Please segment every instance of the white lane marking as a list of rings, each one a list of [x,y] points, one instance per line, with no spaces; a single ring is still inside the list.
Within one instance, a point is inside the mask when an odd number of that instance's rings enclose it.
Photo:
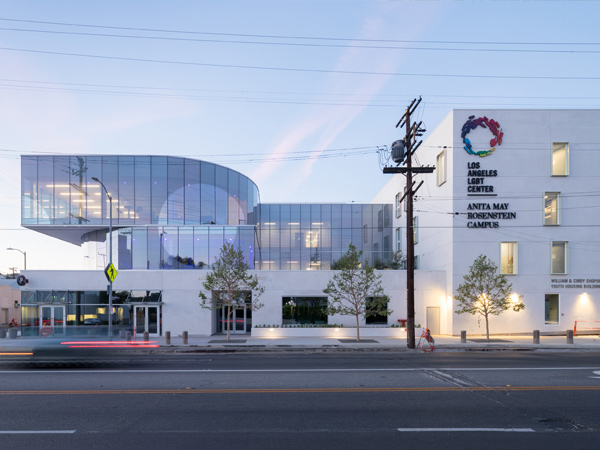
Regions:
[[[600,372],[600,371],[594,371],[593,374],[595,375],[599,375],[599,376],[591,376],[588,378],[600,379]]]
[[[0,430],[0,434],[72,434],[76,432],[76,430]]]
[[[412,372],[435,371],[469,371],[473,372],[482,371],[517,371],[515,370],[530,371],[563,370],[590,370],[600,372],[600,367],[523,367],[471,368],[375,368],[361,369],[357,368],[353,369],[152,369],[92,370],[73,369],[63,370],[38,370],[0,371],[0,374],[23,374],[74,373],[88,374],[97,373],[278,373],[301,372]]]
[[[399,428],[398,431],[403,432],[534,432],[534,430],[530,428]]]

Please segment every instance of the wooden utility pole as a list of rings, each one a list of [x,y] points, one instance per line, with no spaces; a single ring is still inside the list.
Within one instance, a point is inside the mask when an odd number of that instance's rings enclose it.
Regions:
[[[385,167],[382,173],[402,173],[406,174],[406,187],[405,192],[400,202],[406,199],[407,205],[407,223],[406,227],[407,233],[407,326],[407,347],[413,349],[416,347],[415,340],[415,327],[414,274],[415,267],[414,248],[414,233],[413,200],[415,194],[424,182],[422,181],[415,189],[413,179],[413,174],[422,173],[432,173],[435,167],[412,167],[412,155],[418,148],[423,141],[416,142],[416,138],[421,136],[425,130],[422,127],[422,122],[411,124],[411,116],[421,102],[421,98],[413,100],[398,123],[396,124],[396,128],[405,126],[406,132],[404,139],[402,140],[405,151],[405,161],[394,159],[399,165],[405,162],[404,167]]]

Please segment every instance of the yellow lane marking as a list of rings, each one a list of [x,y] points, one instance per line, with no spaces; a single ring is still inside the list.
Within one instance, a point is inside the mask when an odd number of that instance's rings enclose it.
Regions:
[[[587,391],[600,390],[600,386],[500,386],[496,387],[417,387],[395,388],[313,388],[291,389],[177,389],[143,390],[52,390],[26,391],[0,391],[0,395],[96,395],[125,394],[235,394],[274,393],[353,393],[376,392],[457,392],[480,391]]]

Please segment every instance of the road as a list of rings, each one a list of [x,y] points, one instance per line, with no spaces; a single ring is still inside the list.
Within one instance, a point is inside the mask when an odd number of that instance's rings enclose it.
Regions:
[[[185,355],[144,355],[127,364],[43,368],[0,365],[0,432],[4,448],[97,449],[239,448],[244,449],[352,449],[428,447],[444,449],[569,448],[597,448],[600,436],[600,352],[479,352],[443,353],[382,352],[292,353],[189,354]]]

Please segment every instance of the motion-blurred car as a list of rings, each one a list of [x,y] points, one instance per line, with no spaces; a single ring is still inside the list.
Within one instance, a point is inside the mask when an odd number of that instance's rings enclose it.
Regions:
[[[100,325],[101,323],[100,319],[96,318],[87,318],[89,319],[85,319],[83,323],[85,325]]]

